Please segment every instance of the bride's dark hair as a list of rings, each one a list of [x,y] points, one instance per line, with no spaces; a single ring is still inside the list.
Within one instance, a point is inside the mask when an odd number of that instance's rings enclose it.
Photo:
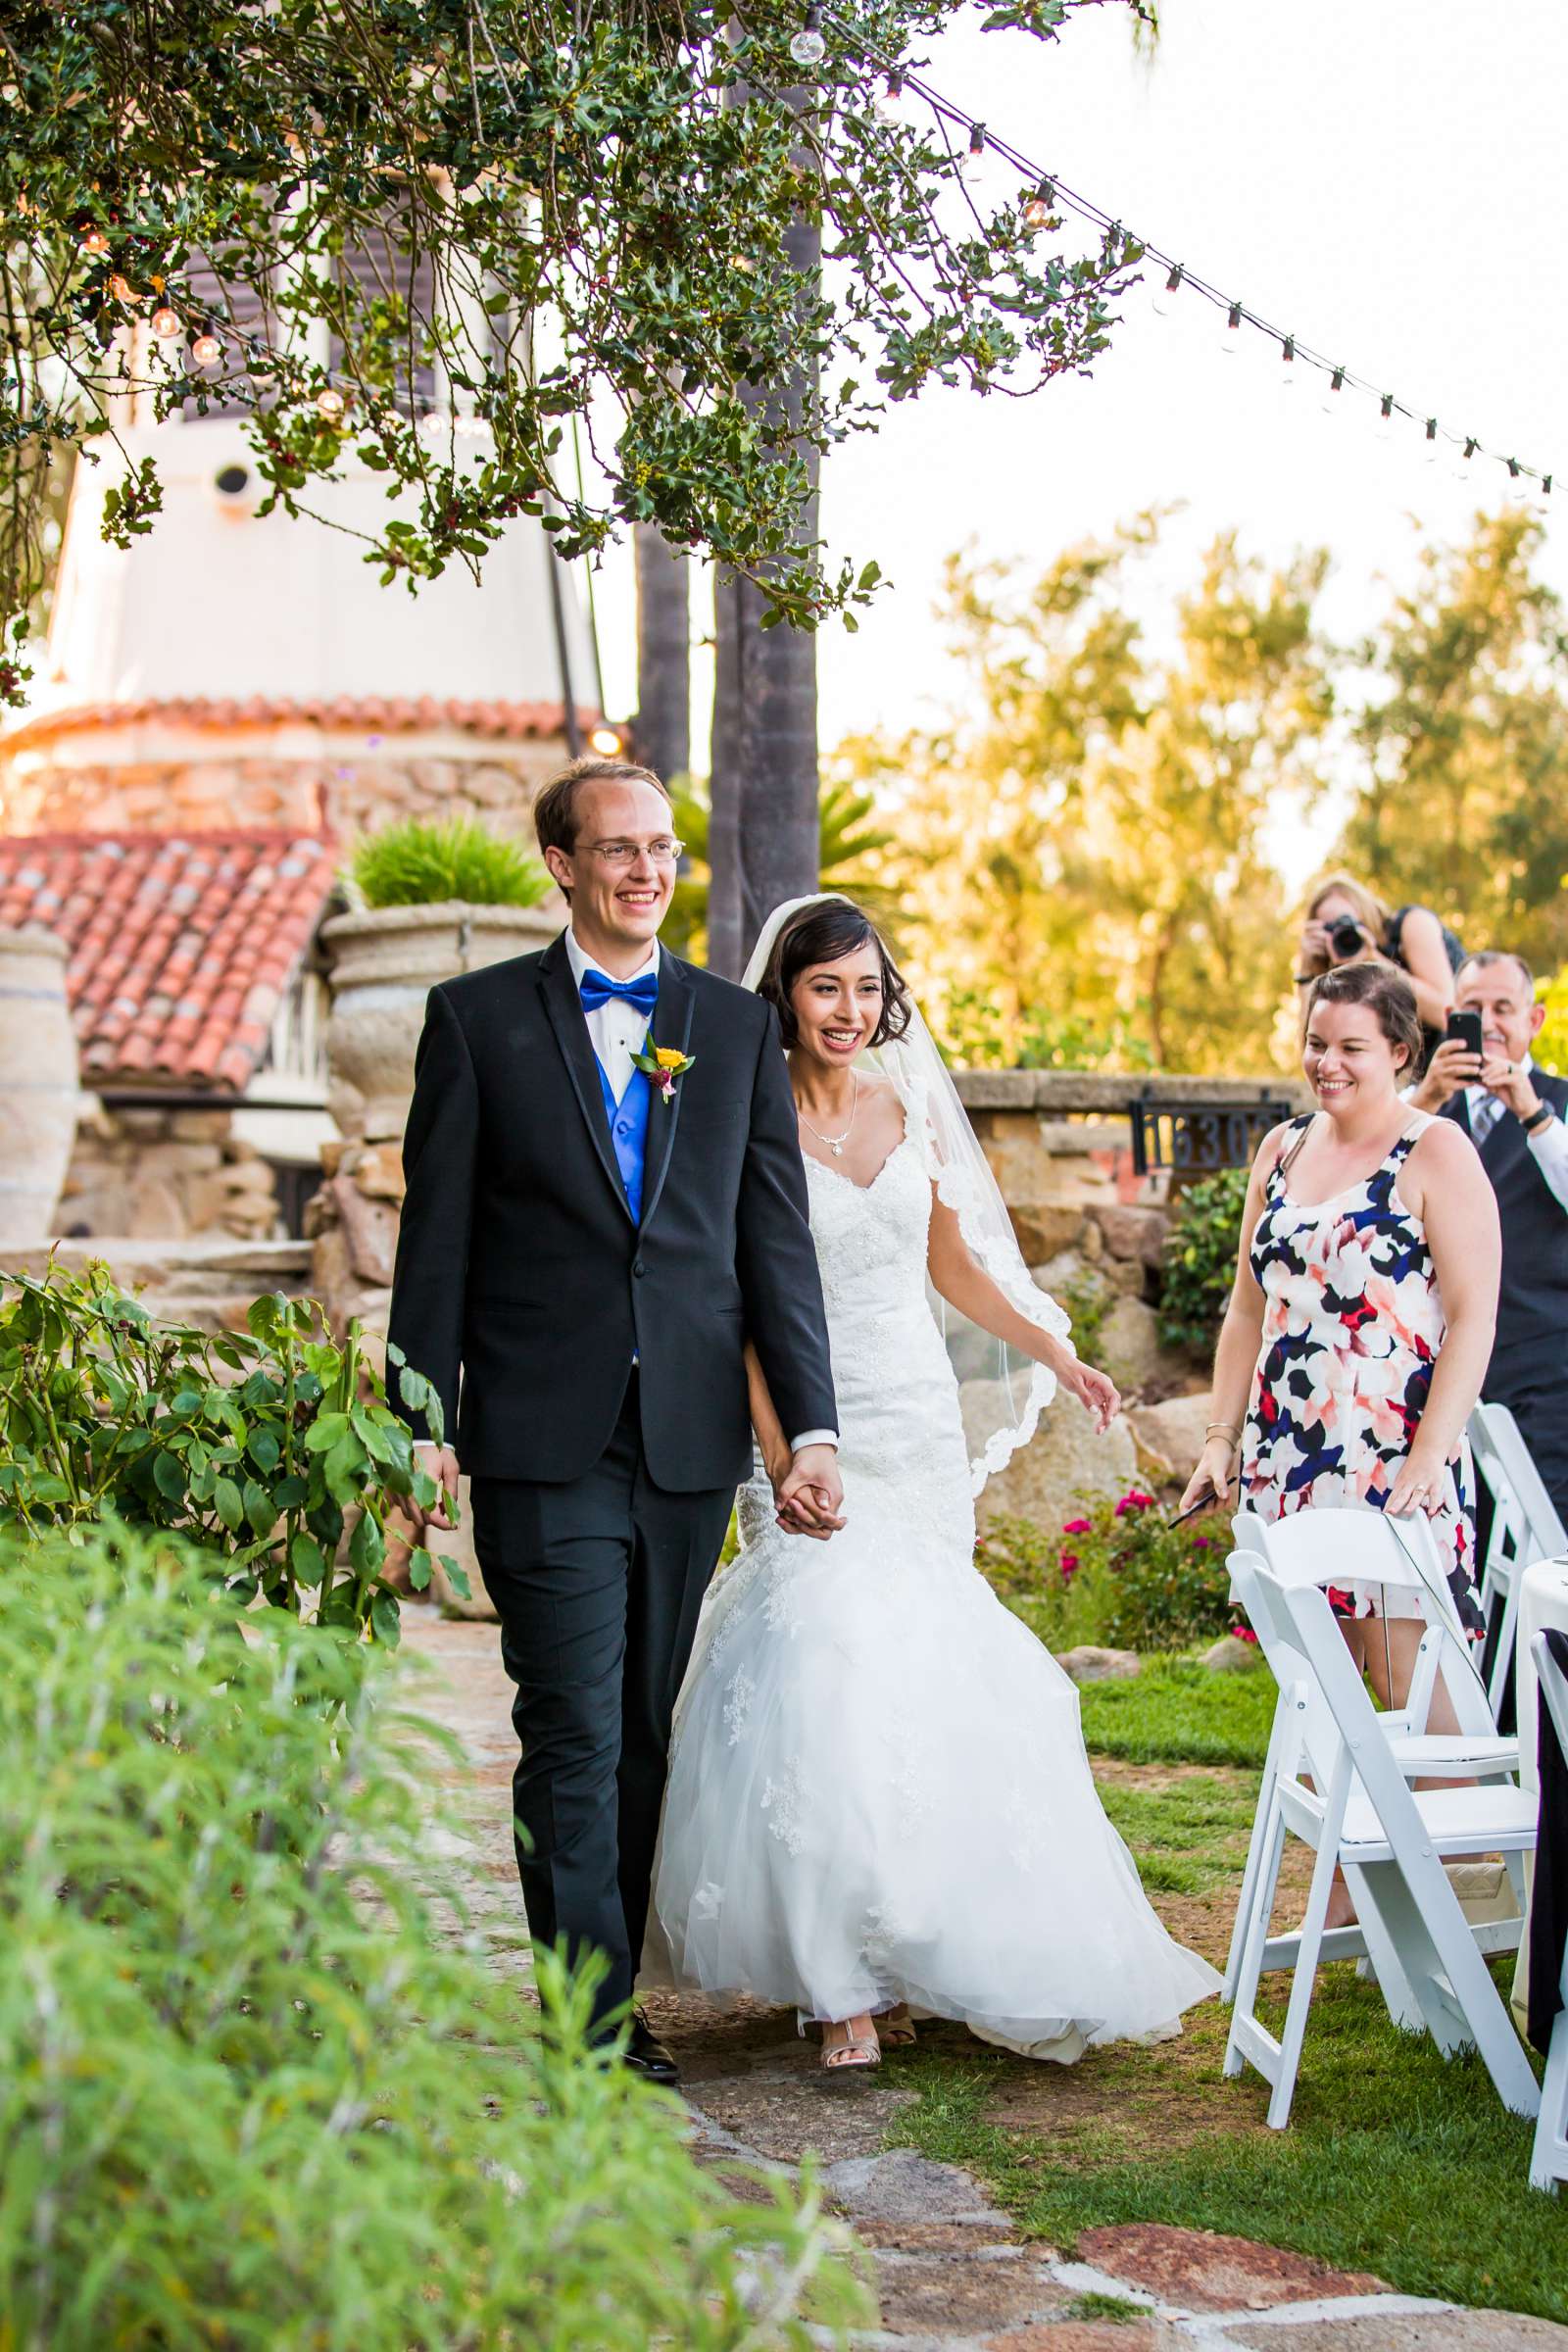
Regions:
[[[776,1009],[786,1050],[799,1041],[791,1004],[792,990],[803,972],[812,966],[836,962],[871,944],[875,948],[881,968],[883,1004],[880,1019],[868,1043],[870,1050],[903,1036],[908,1027],[912,1010],[908,990],[876,928],[861,908],[843,898],[830,898],[803,909],[780,931],[758,986],[758,993]]]

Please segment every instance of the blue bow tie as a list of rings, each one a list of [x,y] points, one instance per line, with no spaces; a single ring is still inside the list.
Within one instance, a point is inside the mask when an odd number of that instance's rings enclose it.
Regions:
[[[579,994],[586,1014],[595,1011],[612,999],[627,1003],[644,1015],[651,1018],[657,1005],[659,987],[657,967],[651,968],[628,982],[614,981],[595,968],[589,967],[584,972],[579,984]]]

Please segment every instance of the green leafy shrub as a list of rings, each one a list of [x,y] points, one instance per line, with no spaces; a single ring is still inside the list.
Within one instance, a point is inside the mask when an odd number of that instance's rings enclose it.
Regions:
[[[1136,1487],[1117,1499],[1088,1503],[1054,1536],[1031,1522],[1008,1520],[995,1523],[977,1548],[977,1563],[997,1590],[1054,1650],[1089,1642],[1149,1652],[1181,1650],[1228,1632],[1232,1624],[1225,1532],[1216,1522],[1172,1528],[1151,1495]]]
[[[0,2337],[52,2352],[641,2352],[656,2342],[716,2352],[808,2343],[803,2305],[830,2325],[865,2311],[813,2187],[759,2178],[742,2203],[693,2162],[684,2109],[584,2048],[587,1991],[545,1959],[542,2020],[497,1976],[438,1861],[427,1800],[433,1734],[405,1710],[406,1671],[361,1646],[264,1612],[241,1623],[204,1566],[169,1540],[112,1530],[4,1546],[0,1591]]]
[[[1192,1185],[1181,1194],[1165,1240],[1158,1334],[1162,1346],[1208,1356],[1215,1346],[1235,1276],[1249,1171],[1231,1168]]]
[[[365,906],[372,909],[451,902],[526,906],[539,903],[553,886],[546,868],[514,841],[493,834],[473,819],[456,816],[436,822],[406,819],[363,839],[353,848],[349,876]]]
[[[392,1411],[355,1322],[340,1341],[329,1334],[318,1306],[270,1294],[251,1305],[246,1333],[208,1334],[189,1326],[154,1322],[141,1302],[119,1290],[106,1266],[95,1262],[76,1275],[52,1266],[43,1280],[16,1277],[0,1311],[0,1526],[29,1533],[92,1523],[109,1511],[124,1522],[177,1532],[202,1544],[214,1572],[242,1603],[255,1599],[396,1643],[399,1601],[385,1575],[387,1514],[406,1499],[434,1500],[434,1482],[415,1464],[409,1427]],[[423,1377],[405,1365],[399,1373],[404,1401],[440,1417],[439,1401]],[[430,1582],[430,1555],[414,1553],[409,1574],[416,1591]],[[443,1564],[466,1593],[465,1573],[442,1554]]]

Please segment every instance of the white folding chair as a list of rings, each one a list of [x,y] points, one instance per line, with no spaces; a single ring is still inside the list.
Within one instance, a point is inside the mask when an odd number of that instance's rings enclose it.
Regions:
[[[1554,2194],[1557,2181],[1568,2180],[1568,1954],[1565,1950],[1560,1986],[1563,2005],[1554,2022],[1550,2038],[1529,2177],[1531,2185]],[[1537,1633],[1530,1646],[1541,1693],[1548,1709],[1564,1755],[1568,1757],[1568,1682],[1554,1660],[1544,1633]]]
[[[1466,1427],[1476,1470],[1493,1497],[1493,1516],[1486,1556],[1481,1565],[1479,1598],[1492,1647],[1487,1690],[1494,1718],[1500,1711],[1515,1648],[1520,1578],[1538,1559],[1557,1557],[1568,1551],[1568,1536],[1511,1411],[1504,1404],[1478,1402]]]
[[[1325,1954],[1324,1922],[1335,1867],[1341,1867],[1354,1889],[1369,1951],[1382,1943],[1392,1952],[1419,2018],[1446,2056],[1474,2044],[1506,2107],[1533,2117],[1541,2104],[1535,2077],[1443,1867],[1440,1855],[1523,1854],[1535,1843],[1535,1806],[1527,1794],[1510,1786],[1476,1786],[1416,1792],[1408,1787],[1322,1592],[1305,1577],[1293,1585],[1261,1562],[1247,1579],[1260,1638],[1288,1677],[1296,1722],[1280,1761],[1275,1816],[1245,1940],[1225,2062],[1230,2077],[1250,2062],[1272,2085],[1267,2122],[1282,2130],[1289,2118],[1316,1972]],[[1287,1834],[1300,1838],[1316,1854],[1282,2035],[1272,2036],[1254,2013],[1267,1931]]]
[[[1232,1598],[1250,1614],[1247,1590],[1250,1568],[1259,1561],[1318,1585],[1375,1582],[1427,1592],[1434,1584],[1447,1613],[1443,1629],[1429,1625],[1418,1654],[1406,1707],[1375,1717],[1405,1779],[1503,1781],[1518,1769],[1518,1740],[1497,1734],[1473,1670],[1427,1522],[1401,1523],[1400,1534],[1421,1564],[1419,1570],[1378,1513],[1333,1508],[1303,1511],[1270,1524],[1244,1509],[1233,1521],[1238,1549],[1231,1557]],[[1293,1735],[1295,1710],[1278,1666],[1275,1677],[1281,1684],[1227,1959],[1223,1997],[1234,2001],[1248,1923],[1257,1896],[1262,1858],[1273,1825],[1280,1753]],[[1364,1930],[1356,1926],[1326,1932],[1323,1957],[1367,1959],[1378,1976],[1396,2022],[1417,2028],[1421,2021],[1387,1955],[1369,1949]],[[1459,1734],[1430,1734],[1424,1729],[1444,1658],[1449,1669],[1443,1677],[1461,1726]],[[1478,1924],[1474,1932],[1483,1950],[1504,1950],[1518,1943],[1521,1920]],[[1264,1941],[1264,1972],[1294,1967],[1299,1938],[1293,1934]],[[1360,1524],[1348,1530],[1341,1523],[1353,1516]],[[1522,1880],[1515,1888],[1522,1913]]]

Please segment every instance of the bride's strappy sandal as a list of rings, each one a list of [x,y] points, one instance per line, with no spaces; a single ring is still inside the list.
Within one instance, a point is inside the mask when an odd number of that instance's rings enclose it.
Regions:
[[[878,2017],[875,2022],[881,2046],[898,2048],[915,2045],[917,2038],[915,2024],[906,2003],[900,2002],[888,2012]]]
[[[820,2053],[820,2066],[825,2073],[835,2074],[875,2069],[881,2062],[881,2048],[874,2022],[869,2034],[855,2034],[846,2031],[843,2039],[830,2043],[824,2040]]]

